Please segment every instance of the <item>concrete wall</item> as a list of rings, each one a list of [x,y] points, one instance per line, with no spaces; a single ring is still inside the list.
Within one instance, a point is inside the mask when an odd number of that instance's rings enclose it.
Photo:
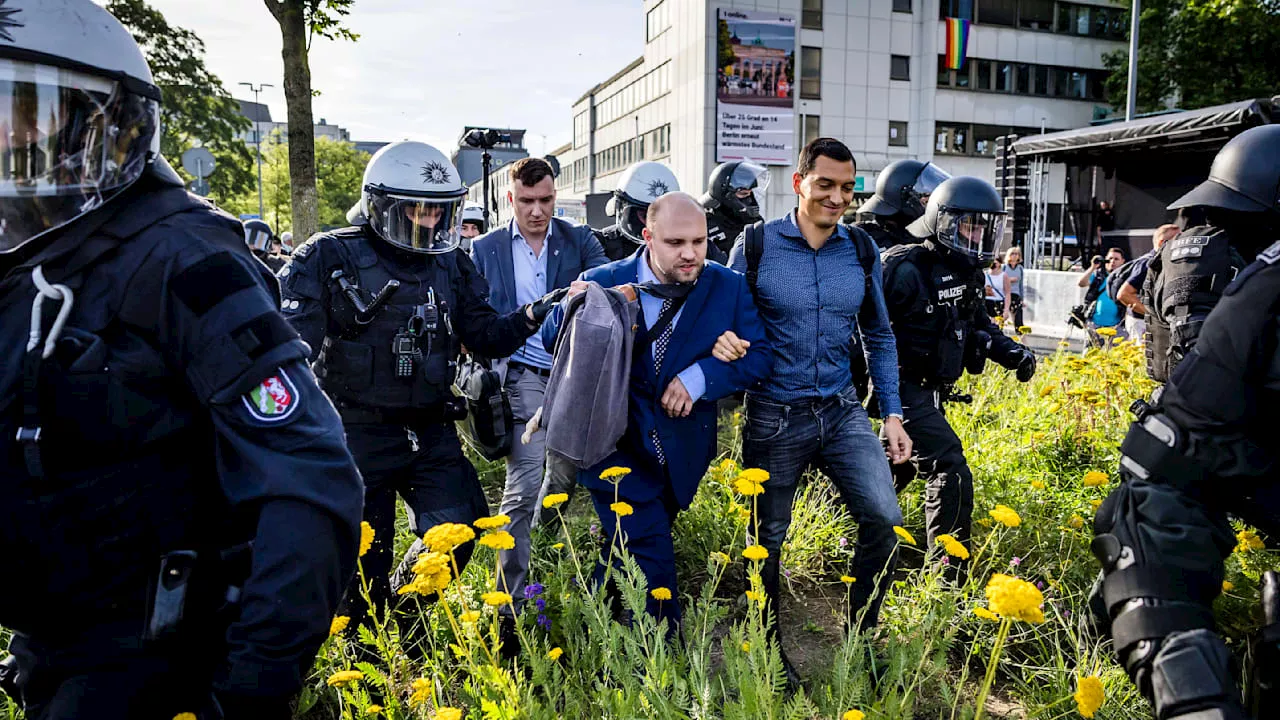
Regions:
[[[1082,302],[1086,290],[1077,286],[1079,273],[1028,269],[1025,273],[1024,321],[1032,328],[1035,335],[1063,338],[1070,334],[1077,337],[1084,335],[1082,331],[1067,325],[1066,320],[1072,307]]]

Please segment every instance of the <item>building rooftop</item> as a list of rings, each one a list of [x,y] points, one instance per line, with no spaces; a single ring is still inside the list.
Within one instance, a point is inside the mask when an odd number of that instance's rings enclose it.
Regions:
[[[617,72],[605,81],[594,86],[585,93],[572,104],[575,106],[600,89],[609,85],[630,71],[639,66],[645,61],[642,55]]]

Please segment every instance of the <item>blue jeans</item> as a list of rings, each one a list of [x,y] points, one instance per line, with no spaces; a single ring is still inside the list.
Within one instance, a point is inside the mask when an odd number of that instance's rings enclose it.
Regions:
[[[850,589],[850,620],[864,605],[868,607],[859,629],[874,627],[896,563],[897,542],[893,528],[903,522],[884,448],[872,429],[864,407],[859,402],[852,385],[831,398],[783,404],[750,393],[747,398],[744,461],[747,467],[760,468],[771,473],[763,494],[758,497],[758,542],[769,550],[771,559],[777,558],[791,522],[792,508],[800,477],[809,466],[816,466],[832,481],[859,528],[851,575],[857,579]]]

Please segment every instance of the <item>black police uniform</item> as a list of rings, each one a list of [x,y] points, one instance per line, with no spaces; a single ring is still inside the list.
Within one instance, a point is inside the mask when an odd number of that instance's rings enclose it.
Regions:
[[[885,296],[896,341],[900,368],[900,393],[904,410],[904,427],[913,441],[915,469],[926,477],[926,524],[929,548],[934,546],[937,535],[950,534],[963,543],[968,540],[973,506],[973,481],[960,440],[945,418],[944,404],[951,395],[952,386],[966,370],[981,373],[986,357],[1012,370],[1032,358],[1030,351],[1002,333],[986,314],[983,299],[984,282],[981,270],[966,261],[949,263],[949,253],[939,251],[931,240],[916,244],[896,246],[883,254]],[[910,471],[894,473],[899,492],[914,476]]]
[[[725,214],[712,209],[706,209],[707,233],[707,259],[727,266],[730,252],[737,238],[743,232],[744,224],[737,220]]]
[[[16,632],[11,644],[27,718],[169,719],[184,711],[210,717],[289,717],[288,701],[306,678],[355,563],[362,498],[360,477],[343,442],[339,418],[306,366],[306,347],[278,312],[278,287],[247,251],[239,223],[184,191],[181,180],[160,160],[124,196],[82,217],[36,248],[0,256],[0,547],[5,547],[4,574],[15,586],[0,595],[0,623]],[[37,296],[36,269],[49,283],[64,284],[74,295],[64,327],[54,321],[67,299]],[[40,303],[39,342],[26,352],[33,302]]]
[[[1237,277],[1205,319],[1196,346],[1184,357],[1152,407],[1142,407],[1123,444],[1120,468],[1123,482],[1098,509],[1092,550],[1103,566],[1103,578],[1092,602],[1096,613],[1108,624],[1119,659],[1161,718],[1208,718],[1223,720],[1245,717],[1234,686],[1227,648],[1214,631],[1212,601],[1221,591],[1225,560],[1237,542],[1225,514],[1232,513],[1274,537],[1280,534],[1280,488],[1274,430],[1280,399],[1280,363],[1277,358],[1280,288],[1280,243],[1275,243]],[[1267,621],[1254,655],[1271,666],[1262,674],[1271,686],[1251,710],[1254,717],[1274,717],[1280,627],[1274,577],[1270,576]]]
[[[253,255],[265,265],[270,270],[272,274],[278,273],[284,266],[287,262],[286,258],[279,255],[272,254],[254,250]]]
[[[488,286],[468,256],[459,250],[430,256],[398,250],[364,226],[319,234],[297,249],[280,275],[284,313],[311,348],[311,360],[322,387],[338,408],[346,428],[348,443],[366,482],[365,518],[376,531],[373,546],[361,562],[373,602],[381,604],[391,597],[391,572],[397,492],[411,507],[410,522],[417,535],[443,522],[469,523],[489,512],[474,466],[465,458],[453,421],[465,416],[465,407],[450,391],[460,342],[485,357],[508,357],[534,333],[521,310],[501,317],[485,300]],[[366,304],[393,280],[400,286],[366,323],[360,321],[334,274],[357,287]],[[355,585],[346,598],[347,615],[362,616],[366,605]],[[419,540],[396,575],[404,580],[421,547]],[[469,543],[456,551],[460,567],[468,561],[473,545]]]
[[[899,245],[917,244],[920,240],[906,232],[904,228],[894,224],[887,224],[879,222],[874,215],[871,219],[857,221],[854,225],[866,231],[874,240],[877,246],[883,251]]]
[[[630,257],[641,247],[624,234],[618,225],[614,224],[603,229],[594,231],[603,248],[606,256],[610,262],[621,260]]]

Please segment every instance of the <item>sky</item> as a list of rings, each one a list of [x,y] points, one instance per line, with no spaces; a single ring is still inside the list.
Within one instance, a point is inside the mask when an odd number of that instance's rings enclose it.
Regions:
[[[572,134],[571,104],[593,87],[644,53],[644,17],[642,0],[355,0],[347,26],[361,36],[358,42],[315,40],[309,53],[313,87],[322,93],[313,99],[314,117],[348,129],[352,140],[371,141],[421,140],[449,152],[466,125],[527,129],[526,146],[536,156],[570,141]],[[192,30],[206,43],[206,64],[234,97],[252,100],[252,93],[239,82],[272,84],[259,95],[277,122],[286,120],[279,27],[261,0],[148,0],[173,24]]]

